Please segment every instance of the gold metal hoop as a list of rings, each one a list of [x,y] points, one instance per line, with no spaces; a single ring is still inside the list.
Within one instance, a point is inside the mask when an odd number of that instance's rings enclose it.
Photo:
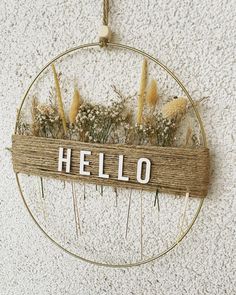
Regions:
[[[133,263],[123,264],[112,264],[102,263],[90,260],[82,257],[68,250],[62,246],[55,240],[50,236],[45,231],[38,222],[31,211],[27,203],[22,190],[19,178],[18,173],[16,173],[16,179],[19,191],[22,198],[25,206],[29,213],[35,223],[39,228],[46,236],[52,242],[65,252],[85,262],[91,263],[98,266],[104,266],[116,268],[123,268],[128,267],[137,266],[151,262],[161,257],[166,254],[178,245],[191,229],[197,218],[204,202],[204,198],[201,198],[196,213],[187,229],[183,232],[179,239],[175,242],[168,248],[162,252],[157,255],[145,260]],[[122,44],[116,43],[112,43],[108,42],[106,47],[111,47],[123,49],[137,53],[145,57],[161,67],[174,79],[183,91],[191,104],[199,124],[200,129],[202,137],[203,145],[205,147],[207,147],[207,143],[206,138],[204,127],[201,117],[195,104],[189,93],[185,87],[172,71],[163,64],[157,59],[148,54],[141,50]],[[83,49],[87,48],[100,47],[102,43],[96,42],[98,43],[90,43],[78,46],[70,49],[64,52],[57,56],[53,59],[38,73],[29,86],[22,100],[17,116],[15,127],[15,135],[17,132],[17,127],[21,111],[25,101],[32,87],[37,80],[44,71],[53,63],[59,59],[73,52]]]

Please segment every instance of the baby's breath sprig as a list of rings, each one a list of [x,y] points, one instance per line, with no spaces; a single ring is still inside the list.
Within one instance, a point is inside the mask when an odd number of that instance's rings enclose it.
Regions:
[[[34,124],[39,127],[38,128],[38,136],[47,137],[57,138],[61,138],[63,133],[63,128],[62,121],[58,112],[58,110],[55,105],[51,104],[38,104],[34,111]]]
[[[127,100],[123,96],[119,94],[121,98],[119,102],[113,100],[110,106],[97,105],[93,105],[90,103],[83,103],[80,107],[78,113],[76,117],[75,126],[79,136],[79,140],[87,142],[105,143],[108,142],[113,135],[113,133],[117,131],[122,124],[128,120],[129,114],[126,106]]]
[[[178,126],[175,118],[165,118],[160,112],[155,118],[154,128],[155,132],[155,145],[162,146],[173,146],[173,145],[176,140],[176,134],[177,126]]]

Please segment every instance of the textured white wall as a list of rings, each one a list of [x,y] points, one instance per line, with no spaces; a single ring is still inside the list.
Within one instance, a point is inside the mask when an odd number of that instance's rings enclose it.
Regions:
[[[97,40],[97,30],[100,24],[101,8],[101,1],[57,0],[46,1],[18,0],[3,0],[0,4],[0,87],[1,91],[0,110],[0,172],[0,294],[42,294],[179,294],[236,294],[236,241],[236,213],[236,182],[235,119],[236,115],[235,100],[235,49],[236,33],[235,0],[225,0],[193,1],[187,0],[161,1],[147,0],[142,1],[126,0],[111,1],[111,24],[115,33],[115,40],[138,47],[158,57],[176,72],[187,85],[194,98],[210,96],[202,111],[212,156],[212,182],[209,193],[199,218],[190,234],[175,250],[156,262],[139,267],[128,269],[112,269],[90,265],[77,260],[63,253],[48,241],[36,227],[24,207],[17,190],[12,169],[10,153],[4,148],[11,145],[11,137],[15,120],[15,110],[19,105],[20,98],[30,79],[47,61],[58,53],[77,44]]]

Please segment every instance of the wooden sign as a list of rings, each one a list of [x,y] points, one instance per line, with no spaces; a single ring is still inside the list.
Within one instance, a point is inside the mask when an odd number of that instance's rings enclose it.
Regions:
[[[13,165],[15,173],[23,173],[31,175],[35,175],[63,180],[88,182],[100,185],[154,191],[158,190],[162,192],[184,195],[188,191],[192,197],[203,197],[207,195],[207,189],[209,182],[209,149],[201,147],[193,149],[186,148],[143,146],[136,146],[109,144],[99,144],[87,143],[69,140],[54,139],[28,136],[13,135]]]

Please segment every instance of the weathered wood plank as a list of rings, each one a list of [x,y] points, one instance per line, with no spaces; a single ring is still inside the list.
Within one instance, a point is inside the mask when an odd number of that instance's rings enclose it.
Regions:
[[[14,172],[71,181],[78,181],[110,186],[154,191],[158,188],[160,192],[183,195],[188,191],[192,197],[202,197],[206,196],[209,182],[209,150],[203,147],[194,149],[186,148],[144,146],[136,146],[105,144],[94,144],[68,140],[54,139],[26,136],[14,135],[12,139],[13,143],[12,150]],[[150,181],[146,184],[142,184],[137,181],[137,161],[141,158],[148,158],[151,162],[151,172]],[[70,173],[66,173],[64,168],[62,172],[58,172],[59,147],[72,150]],[[91,156],[86,156],[86,160],[89,161],[89,166],[85,166],[85,171],[90,171],[91,175],[89,176],[80,175],[80,152],[83,151],[91,151]],[[123,175],[128,176],[130,181],[121,181],[117,179],[118,171],[118,156],[123,154],[124,158]],[[99,160],[99,153],[104,153],[104,173],[110,176],[108,179],[98,178]]]

